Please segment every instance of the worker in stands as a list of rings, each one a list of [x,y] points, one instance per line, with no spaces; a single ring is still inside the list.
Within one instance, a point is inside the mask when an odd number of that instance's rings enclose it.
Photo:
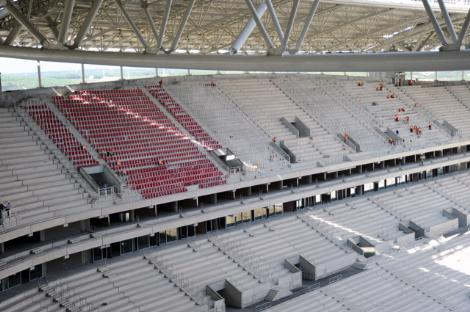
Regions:
[[[159,87],[161,88],[163,84],[163,80],[159,80],[158,84],[159,82]]]
[[[433,124],[429,123],[428,128],[430,130],[432,130],[432,125]]]

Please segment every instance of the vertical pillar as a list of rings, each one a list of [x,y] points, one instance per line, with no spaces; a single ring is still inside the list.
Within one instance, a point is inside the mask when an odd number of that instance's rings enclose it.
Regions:
[[[38,82],[38,87],[41,88],[42,88],[42,81],[41,70],[40,61],[37,61],[37,66]]]
[[[81,70],[82,84],[85,84],[86,83],[85,72],[85,67],[83,62],[81,65]]]
[[[123,80],[124,80],[123,66],[121,64],[120,69],[120,79]]]

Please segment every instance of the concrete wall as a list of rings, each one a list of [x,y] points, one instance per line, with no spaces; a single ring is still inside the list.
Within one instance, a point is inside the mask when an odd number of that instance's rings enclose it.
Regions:
[[[425,234],[427,237],[436,238],[446,233],[450,232],[459,228],[459,220],[460,219],[456,218],[455,219],[449,220],[445,222],[429,227],[430,228],[426,230]]]
[[[310,137],[311,133],[311,131],[309,127],[300,119],[296,116],[295,119],[295,125],[298,130],[299,134],[299,136],[304,137]]]
[[[286,119],[287,118],[282,117],[280,120],[283,125],[289,129],[292,133],[298,137],[299,137],[299,130]]]

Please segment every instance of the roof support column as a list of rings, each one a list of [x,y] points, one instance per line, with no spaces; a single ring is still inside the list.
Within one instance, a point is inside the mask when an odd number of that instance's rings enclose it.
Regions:
[[[424,6],[428,16],[429,17],[437,35],[440,41],[443,46],[447,46],[448,44],[447,38],[445,36],[438,22],[436,17],[433,12],[433,11],[429,2],[429,0],[422,0]]]
[[[11,1],[12,0],[0,0],[0,4],[4,4],[4,5],[7,10],[22,26],[26,28],[37,41],[43,46],[48,44],[48,42],[46,38],[39,31],[22,13]]]
[[[171,10],[171,8],[173,0],[166,0],[164,15],[161,26],[160,27],[160,33],[159,35],[156,50],[157,48],[157,53],[162,47],[162,45],[164,40],[164,36],[166,31],[166,27],[168,22]]]
[[[129,25],[133,30],[133,31],[138,39],[139,40],[146,51],[149,51],[149,47],[147,44],[140,31],[131,18],[125,9],[121,1],[122,0],[115,0],[115,2],[124,16]]]
[[[443,0],[438,0],[439,5],[443,16],[447,26],[447,29],[451,37],[453,43],[456,43],[457,41],[457,36],[455,31],[454,26],[452,22],[445,4]]]
[[[67,40],[68,28],[69,30],[70,22],[72,17],[73,9],[75,4],[75,0],[66,0],[65,3],[63,17],[58,37],[58,43],[61,45],[65,45]]]
[[[288,46],[288,42],[292,29],[293,24],[295,20],[300,0],[294,0],[292,8],[287,27],[282,44],[281,50],[281,54],[285,52]]]
[[[79,30],[78,33],[75,38],[72,48],[77,48],[81,43],[89,29],[95,18],[100,8],[103,1],[104,0],[94,0],[89,12],[85,20]]]
[[[267,7],[273,21],[274,26],[277,33],[279,37],[280,42],[283,42],[284,38],[284,34],[280,25],[279,19],[278,18],[274,7],[272,3],[272,0],[266,0]]]
[[[155,42],[158,42],[159,35],[157,30],[153,19],[148,9],[148,5],[147,1],[143,0],[142,2],[141,0],[141,6],[144,11],[147,21],[150,27],[155,39]]]
[[[461,46],[462,46],[464,38],[469,27],[470,23],[470,9],[469,9],[461,30],[459,36],[457,40],[456,45],[459,50]]]
[[[15,24],[11,30],[10,31],[4,42],[5,45],[9,45],[12,43],[13,43],[22,27],[18,22],[15,22]]]
[[[176,35],[173,41],[169,51],[170,53],[174,51],[177,47],[182,34],[186,25],[187,21],[188,21],[190,16],[196,0],[190,0],[190,2],[181,21]]]
[[[246,3],[252,14],[254,20],[260,31],[263,38],[267,45],[268,50],[270,50],[274,49],[274,45],[263,23],[258,15],[257,16],[256,10],[253,4],[252,0],[245,0]]]
[[[314,1],[307,17],[306,18],[303,28],[301,32],[300,36],[297,41],[295,50],[297,53],[300,49],[311,24],[318,8],[320,1],[321,0],[314,0]]]
[[[236,40],[232,43],[231,49],[231,53],[236,54],[244,44],[251,34],[255,28],[256,26],[256,21],[252,17],[247,23]],[[263,16],[267,8],[267,4],[263,3],[262,2],[256,11],[256,15],[260,18]]]

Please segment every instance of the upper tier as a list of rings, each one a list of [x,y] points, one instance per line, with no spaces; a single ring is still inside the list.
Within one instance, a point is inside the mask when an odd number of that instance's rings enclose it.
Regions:
[[[54,97],[55,103],[63,113],[116,173],[127,176],[129,185],[140,192],[146,198],[151,198],[186,191],[186,186],[197,185],[201,188],[212,186],[224,183],[223,173],[208,159],[206,154],[165,115],[159,108],[156,103],[152,102],[140,89],[127,89],[125,90],[83,90],[75,92],[67,97]]]

